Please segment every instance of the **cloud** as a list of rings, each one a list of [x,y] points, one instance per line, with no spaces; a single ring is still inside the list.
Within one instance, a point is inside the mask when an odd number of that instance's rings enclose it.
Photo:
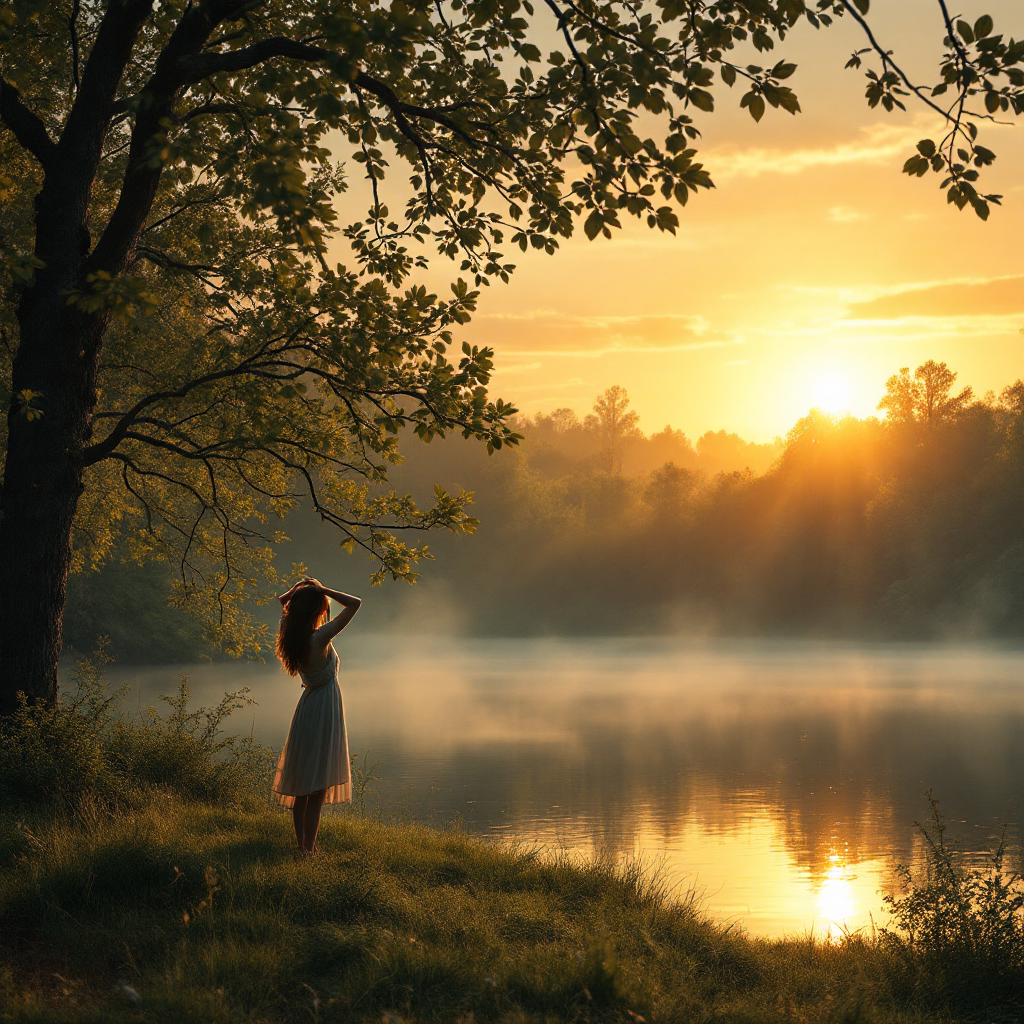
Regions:
[[[540,310],[519,314],[485,314],[474,318],[474,342],[492,345],[499,353],[528,356],[576,354],[594,356],[614,352],[673,351],[719,347],[735,342],[732,336],[711,328],[702,317],[688,315],[574,316],[547,310]]]
[[[896,320],[910,318],[924,318],[1001,317],[1024,314],[1024,274],[984,280],[938,282],[906,287],[898,291],[848,305],[845,314],[848,318],[862,320]]]
[[[838,223],[850,223],[865,219],[866,215],[861,212],[845,206],[836,206],[829,209],[828,218],[831,222]]]
[[[929,130],[930,122],[915,119],[911,124],[877,124],[861,129],[862,137],[857,140],[840,142],[830,146],[789,149],[769,148],[724,149],[707,149],[702,151],[701,158],[716,181],[737,177],[756,177],[767,173],[794,175],[813,168],[855,164],[887,164],[900,155],[905,155]]]

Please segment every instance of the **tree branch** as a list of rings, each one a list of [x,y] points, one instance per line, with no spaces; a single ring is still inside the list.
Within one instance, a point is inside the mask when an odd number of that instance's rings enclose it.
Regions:
[[[104,138],[111,118],[115,111],[115,98],[138,35],[153,7],[153,0],[124,0],[124,2],[110,4],[99,25],[95,40],[81,74],[81,82],[58,145],[65,160],[74,162],[80,180],[87,180],[90,187],[101,155]]]
[[[281,57],[313,63],[330,63],[342,59],[341,55],[328,49],[286,37],[271,37],[236,50],[217,53],[196,53],[181,57],[174,64],[182,85],[195,84],[218,73],[235,72],[248,69],[275,57]]]
[[[49,167],[55,155],[57,146],[50,138],[44,123],[21,99],[20,93],[14,85],[0,77],[0,118],[12,132],[20,145],[37,159],[44,169]]]
[[[885,51],[877,40],[866,20],[856,9],[849,0],[842,0],[844,7],[857,22],[864,32],[871,46],[881,59],[883,67],[892,69],[907,88],[911,90],[918,99],[938,114],[947,122],[951,123],[955,120],[948,110],[944,109],[927,96],[922,88],[914,84],[900,66],[896,64],[892,58],[890,51]]]
[[[200,50],[219,21],[236,13],[241,5],[235,0],[209,0],[187,6],[170,38],[160,53],[152,75],[140,94],[141,103],[132,133],[128,162],[118,202],[90,259],[87,269],[119,273],[129,260],[153,203],[164,166],[162,160],[153,161],[152,147],[162,134],[162,118],[173,116],[173,101],[184,83],[177,65]],[[68,122],[69,128],[86,92],[90,69],[87,65],[79,98]],[[126,0],[125,8],[132,3],[149,8],[154,0]],[[89,61],[91,65],[100,42],[99,37]]]
[[[82,453],[83,465],[89,466],[113,454],[116,448],[127,435],[138,418],[148,408],[162,401],[183,398],[199,387],[234,376],[240,376],[250,372],[250,365],[246,362],[237,366],[210,373],[191,381],[177,389],[163,391],[148,395],[138,401],[132,408],[122,415],[119,421],[103,440],[84,449]]]

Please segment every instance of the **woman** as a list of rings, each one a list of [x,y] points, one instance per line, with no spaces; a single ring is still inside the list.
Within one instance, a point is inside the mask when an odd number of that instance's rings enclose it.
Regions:
[[[338,657],[331,641],[352,619],[361,605],[360,598],[326,588],[315,579],[305,578],[280,597],[283,609],[276,646],[277,655],[290,675],[300,675],[303,688],[277,768],[273,792],[282,805],[292,808],[296,840],[302,854],[313,854],[323,803],[351,803],[351,771],[341,691],[338,682]],[[343,605],[339,614],[329,621],[330,598]]]

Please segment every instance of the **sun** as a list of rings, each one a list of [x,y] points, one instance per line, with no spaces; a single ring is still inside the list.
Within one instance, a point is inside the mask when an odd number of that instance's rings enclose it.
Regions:
[[[839,370],[831,369],[822,372],[812,381],[811,388],[812,405],[830,414],[838,415],[849,411],[852,397],[852,383],[848,374]]]

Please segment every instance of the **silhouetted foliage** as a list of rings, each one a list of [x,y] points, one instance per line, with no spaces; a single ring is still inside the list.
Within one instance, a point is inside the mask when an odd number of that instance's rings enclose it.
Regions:
[[[947,835],[948,825],[935,798],[929,793],[930,815],[926,824],[918,824],[925,860],[918,872],[903,864],[897,868],[901,891],[885,897],[894,921],[880,933],[881,947],[891,954],[896,992],[922,1005],[951,1005],[974,1011],[987,1005],[1018,1001],[1024,986],[1024,884],[1018,871],[1009,869],[1005,828],[985,867],[972,867]]]
[[[247,688],[225,695],[216,707],[190,709],[189,677],[181,676],[176,695],[161,697],[171,711],[164,715],[151,706],[137,716],[125,716],[119,709],[128,687],[110,690],[104,671],[110,660],[104,637],[91,657],[78,658],[71,685],[53,705],[29,702],[22,693],[15,714],[0,718],[0,799],[6,807],[52,806],[72,810],[84,800],[110,806],[144,803],[154,792],[201,800],[249,805],[266,799],[272,765],[271,751],[247,737],[224,734],[224,724],[234,711],[252,703]]]

